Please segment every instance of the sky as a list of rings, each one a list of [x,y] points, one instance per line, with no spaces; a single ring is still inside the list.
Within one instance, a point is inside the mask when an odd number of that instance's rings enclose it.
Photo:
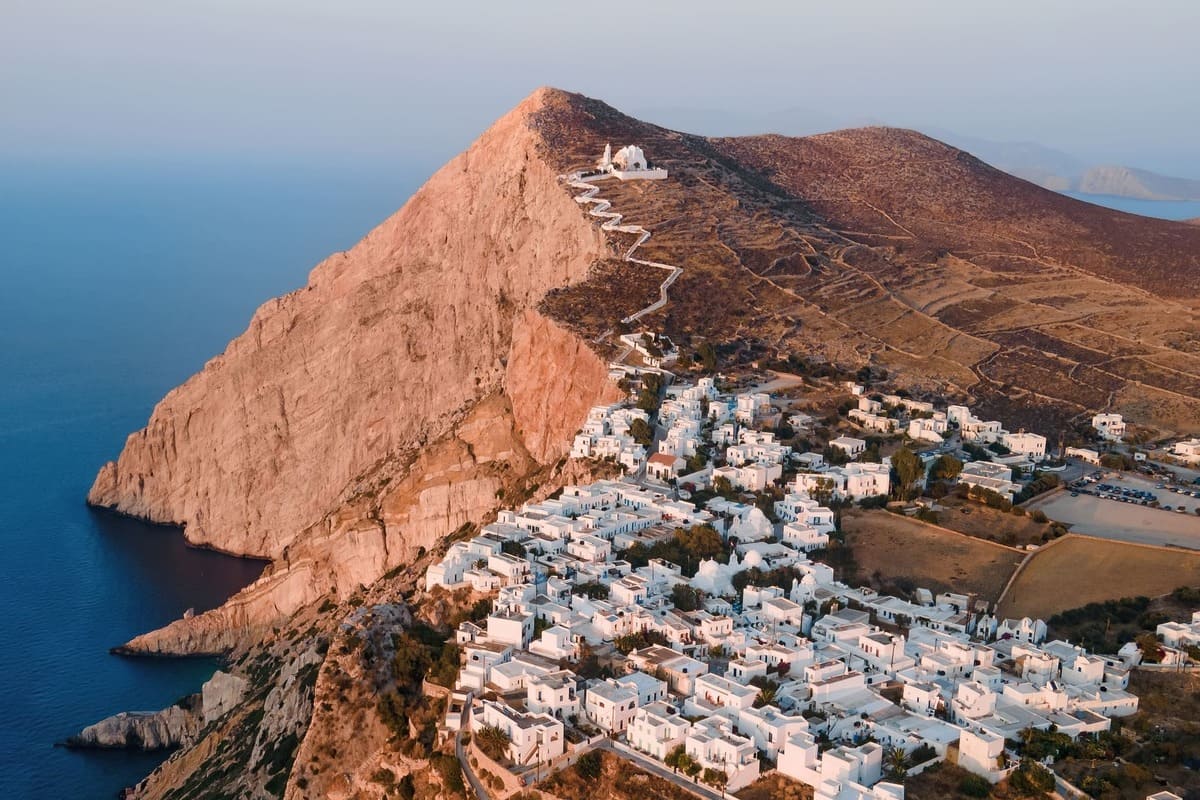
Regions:
[[[231,163],[297,161],[441,164],[540,84],[587,93],[651,121],[679,119],[714,128],[731,117],[761,119],[779,111],[822,128],[881,122],[995,140],[1027,140],[1067,151],[1093,163],[1122,163],[1200,179],[1200,109],[1194,80],[1200,73],[1200,4],[1196,0],[983,2],[956,0],[844,0],[572,2],[552,1],[274,0],[4,0],[0,22],[0,160],[46,162],[157,160]]]

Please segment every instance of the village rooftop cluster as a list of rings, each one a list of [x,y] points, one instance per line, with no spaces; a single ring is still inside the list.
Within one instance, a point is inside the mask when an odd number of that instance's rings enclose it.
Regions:
[[[651,412],[634,406],[639,381],[655,370],[614,367],[635,391],[630,401],[592,409],[572,448],[573,457],[615,460],[626,476],[564,489],[553,498],[506,511],[470,540],[456,542],[426,573],[427,586],[495,593],[487,618],[460,624],[455,636],[464,656],[446,726],[502,733],[511,770],[553,769],[602,737],[630,757],[661,761],[722,789],[736,790],[756,780],[764,766],[814,787],[817,800],[898,800],[905,789],[887,777],[888,764],[908,757],[908,775],[946,758],[994,783],[1015,770],[1019,760],[1007,744],[1027,729],[1054,730],[1075,737],[1109,730],[1112,718],[1135,713],[1139,700],[1127,691],[1130,670],[1141,658],[1134,644],[1113,655],[1097,655],[1064,641],[1048,641],[1044,621],[996,618],[986,603],[961,595],[917,590],[911,601],[843,584],[820,558],[835,528],[835,513],[824,503],[887,496],[893,479],[888,463],[856,462],[868,447],[863,439],[842,436],[827,443],[844,455],[844,465],[829,465],[819,452],[795,453],[772,433],[783,421],[800,430],[813,422],[802,413],[784,417],[767,392],[724,393],[712,378],[666,387],[659,407]],[[1009,453],[964,465],[960,481],[1013,497],[1012,467],[1032,466],[1046,457],[1046,438],[976,418],[966,406],[935,407],[890,394],[877,401],[852,384],[858,403],[851,419],[871,431],[905,424],[911,439],[942,442],[952,431],[968,442],[1001,442]],[[793,475],[772,507],[775,523],[749,497],[783,481]],[[1200,618],[1159,632],[1184,642],[1200,637]],[[634,338],[651,359],[670,358],[670,343]],[[1117,438],[1123,422],[1110,418],[1105,426]],[[736,493],[711,491],[728,484]]]

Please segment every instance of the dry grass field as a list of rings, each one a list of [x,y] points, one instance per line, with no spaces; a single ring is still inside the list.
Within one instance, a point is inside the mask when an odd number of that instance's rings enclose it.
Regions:
[[[1001,604],[999,614],[1008,617],[1032,616],[1046,619],[1056,613],[1088,604],[1126,597],[1162,595],[1184,585],[1200,585],[1200,553],[1174,549],[1158,548],[1074,535],[1068,535],[1037,552],[1017,578]]]
[[[980,503],[953,496],[949,496],[938,502],[947,509],[939,513],[939,525],[961,533],[1009,545],[1041,544],[1043,535],[1048,531],[1048,523],[1037,523],[1028,515],[1018,515],[990,508]]]
[[[908,578],[918,586],[937,591],[949,591],[976,595],[980,598],[995,601],[1022,558],[1021,552],[983,540],[946,531],[889,512],[877,510],[847,512],[843,517],[842,526],[857,565],[860,580],[885,583]]]

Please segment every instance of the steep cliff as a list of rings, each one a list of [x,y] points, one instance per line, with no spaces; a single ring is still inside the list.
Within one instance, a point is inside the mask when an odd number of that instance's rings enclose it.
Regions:
[[[314,269],[305,288],[262,305],[243,334],[199,373],[160,401],[145,428],[131,435],[118,459],[102,468],[88,497],[90,503],[156,521],[180,524],[191,543],[274,560],[265,577],[216,612],[177,622],[165,632],[131,642],[130,651],[201,652],[228,649],[231,632],[265,624],[323,595],[370,582],[465,523],[481,521],[512,483],[561,457],[589,404],[613,396],[605,365],[583,342],[534,310],[546,291],[580,280],[606,251],[603,237],[559,183],[534,120],[550,106],[571,102],[563,92],[538,90],[432,177],[401,210],[347,252],[334,255]]]

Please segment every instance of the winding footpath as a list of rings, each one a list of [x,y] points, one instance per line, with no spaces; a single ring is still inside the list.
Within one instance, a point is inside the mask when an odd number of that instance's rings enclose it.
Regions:
[[[637,235],[637,240],[623,253],[622,260],[644,266],[665,270],[669,273],[660,286],[660,296],[658,300],[644,308],[622,319],[622,323],[629,324],[635,322],[645,315],[661,309],[668,301],[668,290],[683,271],[680,267],[663,263],[634,258],[635,251],[651,237],[651,232],[640,225],[622,225],[622,214],[610,211],[612,205],[610,201],[597,197],[600,187],[594,183],[583,180],[582,173],[577,172],[563,177],[569,187],[583,192],[574,198],[577,203],[594,205],[587,211],[590,215],[605,220],[601,225],[601,229],[607,232],[616,232]]]

